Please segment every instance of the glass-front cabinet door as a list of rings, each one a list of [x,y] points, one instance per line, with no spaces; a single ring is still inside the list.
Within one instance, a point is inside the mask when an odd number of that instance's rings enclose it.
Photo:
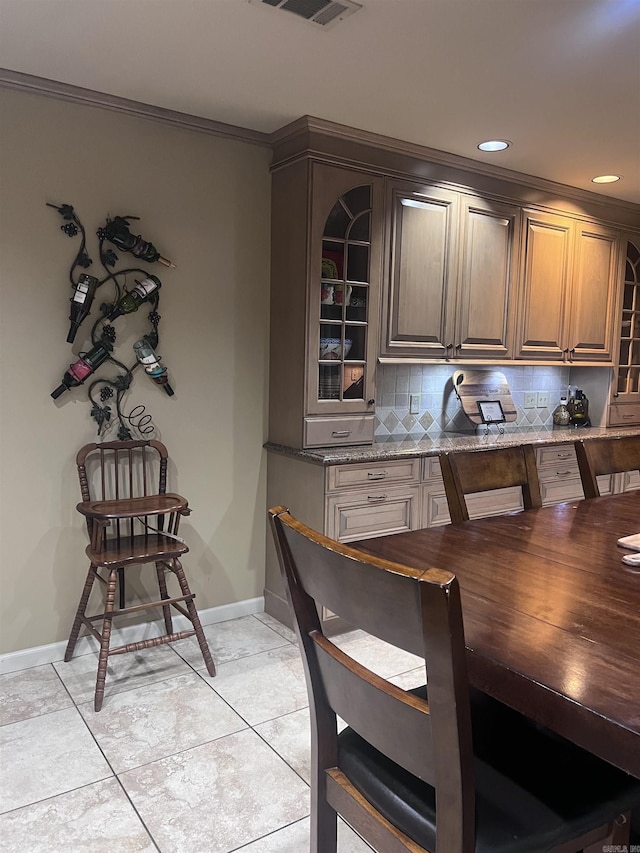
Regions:
[[[382,190],[381,180],[375,177],[314,163],[310,263],[307,410],[309,414],[374,413],[379,297]]]
[[[627,240],[620,318],[620,332],[618,358],[614,378],[609,416],[609,425],[640,424],[640,237]]]

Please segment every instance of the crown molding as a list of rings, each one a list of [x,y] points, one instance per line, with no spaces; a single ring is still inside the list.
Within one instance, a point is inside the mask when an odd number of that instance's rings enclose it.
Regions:
[[[155,121],[163,124],[253,144],[270,147],[269,135],[264,133],[213,120],[136,101],[49,79],[0,68],[0,87],[38,94],[56,99],[105,109]]]
[[[480,161],[375,133],[312,116],[304,115],[269,135],[269,140],[276,153],[275,164],[278,164],[277,151],[279,146],[287,147],[299,143],[305,144],[314,135],[327,137],[344,143],[367,147],[393,155],[478,175],[484,176],[539,191],[551,196],[556,196],[592,205],[614,206],[636,214],[640,214],[640,206],[632,201],[621,199],[485,163]]]

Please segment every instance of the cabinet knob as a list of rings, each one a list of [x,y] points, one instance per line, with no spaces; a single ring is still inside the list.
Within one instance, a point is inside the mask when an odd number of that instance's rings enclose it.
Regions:
[[[376,399],[372,398],[367,401],[367,405],[370,406],[374,405]]]

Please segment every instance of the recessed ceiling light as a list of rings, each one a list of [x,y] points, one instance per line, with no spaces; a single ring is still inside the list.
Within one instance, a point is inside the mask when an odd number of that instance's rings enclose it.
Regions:
[[[509,147],[511,143],[505,140],[488,140],[477,145],[478,149],[487,152],[493,152],[505,150]]]
[[[597,183],[611,183],[616,182],[620,180],[620,176],[616,175],[603,175],[592,178],[592,182]]]

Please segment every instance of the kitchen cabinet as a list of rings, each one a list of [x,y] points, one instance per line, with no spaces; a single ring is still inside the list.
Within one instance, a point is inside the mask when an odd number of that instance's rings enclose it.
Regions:
[[[554,214],[525,209],[522,248],[523,254],[516,357],[534,362],[538,360],[574,363],[611,363],[613,359],[619,275],[620,234],[616,230]]]
[[[623,289],[618,321],[619,325],[617,361],[614,372],[608,416],[608,425],[613,426],[640,424],[640,236],[627,236],[626,243]]]
[[[270,440],[298,448],[304,447],[371,443],[374,431],[375,374],[378,338],[378,314],[382,239],[383,179],[370,174],[319,163],[308,157],[277,169],[273,174],[270,379]]]
[[[383,326],[382,357],[411,357],[423,359],[502,359],[511,356],[511,324],[509,309],[517,277],[518,245],[516,236],[519,232],[520,212],[518,207],[434,186],[426,186],[408,182],[389,181],[387,187],[387,223],[385,272],[390,284],[383,305]]]

